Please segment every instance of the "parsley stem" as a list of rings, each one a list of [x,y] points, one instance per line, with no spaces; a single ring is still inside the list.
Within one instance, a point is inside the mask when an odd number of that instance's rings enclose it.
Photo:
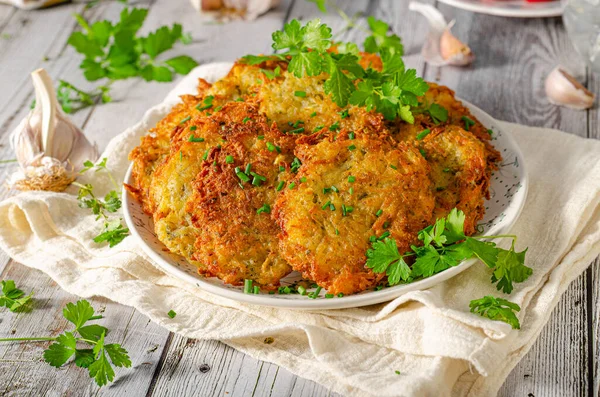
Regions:
[[[0,164],[4,164],[17,162],[17,159],[12,159],[8,160],[0,160]]]
[[[492,239],[497,238],[512,238],[516,243],[517,237],[516,235],[493,235],[491,236],[472,236],[472,238],[479,239],[488,238]]]

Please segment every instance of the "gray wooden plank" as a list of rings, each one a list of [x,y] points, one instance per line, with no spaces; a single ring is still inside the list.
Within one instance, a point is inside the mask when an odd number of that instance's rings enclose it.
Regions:
[[[600,260],[597,259],[592,266],[592,276],[590,286],[593,297],[592,306],[593,310],[592,314],[593,326],[593,358],[592,363],[593,367],[592,371],[592,396],[600,396],[600,365],[599,361],[600,353],[600,292],[597,287],[600,281]]]
[[[544,81],[548,73],[558,64],[564,65],[580,78],[586,78],[585,64],[579,59],[558,18],[521,20],[494,17],[471,13],[440,5],[440,9],[448,19],[457,19],[453,31],[458,37],[470,45],[476,56],[475,64],[469,68],[449,67],[427,67],[426,78],[447,85],[456,91],[458,96],[475,104],[498,119],[516,122],[523,124],[556,128],[583,136],[588,136],[588,125],[585,112],[576,111],[554,106],[547,101],[544,91]],[[532,395],[538,396],[563,395],[587,395],[589,386],[589,337],[587,324],[589,319],[587,288],[589,275],[584,274],[574,281],[561,300],[537,342],[523,360],[513,371],[500,391],[499,396]],[[489,32],[494,32],[494,39],[490,39]]]
[[[161,353],[160,346],[164,345],[168,332],[131,308],[114,303],[106,299],[89,299],[95,309],[103,312],[104,318],[98,322],[111,330],[106,340],[122,344],[129,351],[132,361],[132,368],[117,368],[115,382],[102,390],[102,395],[127,394],[133,396],[141,396],[145,395]],[[82,394],[95,394],[100,390],[89,377],[86,371],[72,364],[57,369],[41,362],[43,351],[50,343],[10,343],[2,342],[0,348],[0,395],[62,395],[76,391]],[[72,328],[62,315],[62,309],[66,303],[78,300],[76,296],[67,293],[42,272],[11,262],[2,274],[1,279],[13,279],[19,287],[28,292],[34,290],[34,306],[30,313],[12,313],[4,309],[0,310],[0,337],[53,336]]]

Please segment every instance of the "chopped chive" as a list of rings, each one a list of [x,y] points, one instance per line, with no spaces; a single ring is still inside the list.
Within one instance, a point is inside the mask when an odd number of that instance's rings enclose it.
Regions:
[[[203,160],[207,160],[209,154],[209,150],[211,149],[207,149],[204,154],[203,156]]]
[[[468,131],[469,131],[471,126],[475,125],[475,121],[466,116],[462,116],[461,119],[465,124],[465,130]]]
[[[243,123],[246,123],[252,119],[250,117],[246,117],[243,119]]]
[[[354,145],[350,145],[349,147],[348,145],[348,150],[352,151],[356,149],[356,146]]]
[[[317,112],[312,112],[314,113],[311,113],[310,117],[315,117],[317,114]]]
[[[378,240],[382,240],[390,236],[390,231],[387,231],[383,233],[378,239]]]
[[[176,317],[176,312],[172,310],[171,310],[167,313],[169,317],[170,318],[172,319]]]
[[[246,182],[250,181],[250,179],[245,173],[241,172],[236,172],[236,176],[241,180],[244,182]]]
[[[248,279],[245,279],[244,282],[244,293],[249,294],[253,292],[253,288],[252,287],[253,281]]]
[[[295,183],[293,182],[291,182],[288,186],[289,189],[293,189],[295,187]]]
[[[373,235],[369,237],[369,241],[372,242],[373,242],[377,241],[377,237]]]
[[[325,298],[330,299],[334,297],[334,296],[335,295],[331,294],[327,293],[329,294],[325,294]]]
[[[275,151],[275,144],[274,146],[271,142],[267,142],[266,145],[268,150],[272,152]]]
[[[180,151],[179,155],[180,153],[180,162],[182,159],[182,151]]]
[[[349,117],[349,111],[350,110],[346,109],[340,112],[338,112],[340,115],[342,119],[344,119],[348,117]]]
[[[269,291],[268,293],[272,295],[275,294],[275,291]]]
[[[267,178],[252,171],[251,171],[248,173],[252,176],[257,178],[262,181],[266,181],[267,179]]]
[[[337,296],[338,297],[340,298],[344,296],[344,294],[342,293],[338,293]]]
[[[391,168],[395,170],[397,170],[397,167],[393,165],[390,165],[390,169]]]
[[[282,172],[286,171],[285,170],[285,166],[280,165],[279,167],[279,171]]]
[[[301,133],[305,131],[305,128],[304,127],[300,127],[289,131],[287,131],[294,134],[298,134]]]
[[[332,191],[338,193],[339,191],[339,189],[335,186],[332,185],[331,188]]]
[[[443,172],[446,172],[444,173],[450,172],[450,168],[445,168],[444,167]]]
[[[354,208],[351,206],[344,206],[343,204],[343,214],[344,216],[352,212],[353,212]]]
[[[260,186],[262,182],[259,178],[255,177],[254,177],[252,181],[252,185],[256,186]]]
[[[302,177],[301,179],[300,177],[300,182],[303,183],[304,183],[308,180],[307,179],[306,177]]]
[[[306,92],[302,91],[295,91],[295,96],[300,97],[306,97]]]
[[[342,206],[342,216],[346,216],[346,207],[343,203]]]
[[[331,203],[329,207],[331,211],[335,211],[336,209],[335,205],[332,203]]]
[[[331,191],[331,188],[323,188],[323,194],[326,194]]]
[[[257,139],[262,140],[264,139],[264,135],[261,135],[257,136]]]
[[[239,102],[244,102],[244,99],[241,97],[238,98],[234,101]]]
[[[206,110],[212,107],[212,103],[214,98],[214,96],[208,96],[203,100],[204,106],[201,106],[200,104],[196,106],[196,109],[200,111]]]
[[[430,129],[425,129],[416,136],[417,141],[418,140],[421,140],[425,138],[431,131]]]
[[[340,129],[339,121],[337,121],[329,127],[329,130],[332,131],[336,131]]]
[[[233,156],[229,155],[227,155],[225,160],[227,164],[231,164],[234,163],[234,159]]]
[[[348,136],[350,140],[354,140],[355,138],[355,134],[354,132],[350,132],[348,135]]]
[[[442,191],[446,189],[446,187],[436,187],[436,191]]]
[[[258,294],[260,293],[260,289],[259,286],[254,286],[253,288],[253,292],[254,294]]]
[[[376,216],[379,217],[382,215],[383,211],[384,210],[380,209],[376,212]]]
[[[296,173],[301,166],[302,164],[300,160],[296,157],[295,157],[290,166],[290,168],[291,172]]]
[[[249,174],[251,170],[251,162],[250,164],[249,162],[245,168],[245,174]]]
[[[336,227],[335,229],[335,234],[338,235],[339,235],[339,231]]]
[[[351,196],[354,192],[354,189],[351,187],[350,186],[349,193]]]
[[[348,182],[350,183],[354,183],[356,180],[357,179],[353,176],[348,176]]]
[[[263,206],[258,209],[257,209],[256,213],[258,214],[265,213],[270,214],[271,212],[271,207],[268,205],[270,204],[264,203]]]
[[[219,106],[215,108],[214,111],[217,112],[221,110],[222,108],[222,106]]]
[[[381,285],[379,285],[375,287],[375,291],[379,291],[383,289],[383,286]]]
[[[189,127],[190,132],[191,131],[195,131],[197,128],[197,126],[193,125]]]
[[[321,286],[318,286],[316,290],[310,294],[309,295],[310,298],[312,299],[316,299],[319,295],[322,288]]]
[[[191,119],[191,116],[189,116],[185,117],[185,118],[181,120],[179,124],[183,124]]]
[[[302,286],[298,286],[297,289],[298,293],[301,295],[305,295],[306,293],[306,288]]]
[[[491,137],[493,134],[493,130],[492,129],[488,129],[487,132]]]
[[[279,288],[278,286],[278,293],[281,294],[290,294],[292,291],[290,287],[289,286],[285,286],[285,287],[280,286]]]
[[[195,137],[194,134],[191,134],[188,140],[190,142],[204,142],[204,138],[200,137]]]
[[[427,154],[425,150],[421,149],[419,149],[419,151],[424,158],[427,158]]]
[[[384,221],[383,228],[386,229],[390,226],[390,224],[387,220],[385,223]]]
[[[324,128],[323,124],[318,126],[313,129],[313,132],[317,132]]]
[[[280,181],[276,189],[277,191],[281,191],[283,188],[285,184],[285,182],[284,181]]]
[[[277,153],[281,153],[281,148],[279,146],[275,146],[275,148],[277,152]]]
[[[401,372],[397,370],[394,372],[398,375],[402,374],[401,373]]]
[[[323,211],[324,210],[328,208],[326,207],[329,207],[331,203],[332,202],[328,201],[321,207]]]

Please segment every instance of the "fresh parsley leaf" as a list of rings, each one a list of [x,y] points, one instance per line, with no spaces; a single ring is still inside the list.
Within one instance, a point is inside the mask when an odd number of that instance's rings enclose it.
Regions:
[[[448,118],[448,113],[447,109],[433,102],[426,111],[431,117],[433,121],[435,124],[439,124],[443,122],[446,122]]]
[[[374,272],[379,273],[385,272],[388,277],[388,281],[391,286],[399,283],[401,279],[405,281],[410,277],[410,270],[402,255],[399,254],[395,239],[386,238],[383,240],[374,242],[371,249],[368,250],[366,254],[367,258],[366,267],[373,269]]]
[[[2,295],[0,295],[0,307],[3,306],[7,308],[12,312],[22,312],[30,310],[31,299],[33,295],[33,291],[31,294],[27,295],[21,290],[17,288],[13,280],[4,280],[0,282],[2,289]]]
[[[403,54],[403,46],[400,37],[392,33],[393,34],[388,35],[389,28],[388,24],[371,16],[366,19],[372,34],[366,38],[364,42],[364,47],[366,52],[377,53],[384,49],[390,51],[393,55],[402,56]]]
[[[52,366],[58,368],[65,364],[76,352],[76,345],[77,341],[72,332],[66,332],[57,337],[56,342],[50,345],[49,348],[44,351],[43,356],[45,361]]]
[[[519,305],[504,299],[491,296],[485,296],[483,298],[471,301],[469,306],[472,313],[476,313],[482,316],[487,317],[493,320],[505,322],[512,326],[513,329],[520,329],[520,323],[515,313],[520,311]]]
[[[97,243],[108,242],[110,248],[111,248],[118,244],[126,238],[129,234],[129,229],[125,227],[121,224],[121,219],[113,219],[105,223],[103,231],[92,240]]]
[[[502,291],[508,294],[512,292],[513,288],[513,282],[523,282],[532,274],[533,270],[530,268],[524,265],[525,256],[527,249],[521,252],[515,252],[514,249],[514,240],[510,250],[498,249],[498,256],[492,277],[492,283],[497,282],[497,289]]]
[[[326,0],[307,0],[317,5],[318,8],[321,12],[326,13],[327,11],[326,4]]]

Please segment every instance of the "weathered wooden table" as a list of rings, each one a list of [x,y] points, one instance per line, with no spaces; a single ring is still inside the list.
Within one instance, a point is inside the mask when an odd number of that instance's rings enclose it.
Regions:
[[[478,59],[471,68],[436,68],[424,64],[419,54],[428,27],[423,17],[407,11],[408,1],[358,0],[344,2],[343,7],[349,15],[359,12],[386,20],[404,40],[407,64],[429,80],[438,81],[455,89],[459,96],[477,105],[498,119],[538,126],[553,127],[582,136],[600,138],[600,114],[596,108],[586,112],[563,109],[549,104],[544,96],[543,81],[550,70],[559,63],[571,69],[596,93],[600,93],[600,80],[585,68],[565,34],[560,18],[520,20],[479,15],[439,5],[448,18],[457,20],[454,32],[471,46]],[[43,344],[0,344],[0,395],[126,395],[130,397],[147,395],[248,396],[322,396],[333,394],[320,385],[297,377],[275,365],[250,358],[219,342],[190,340],[164,330],[133,309],[102,299],[93,299],[93,306],[105,308],[103,324],[113,331],[113,340],[119,340],[132,355],[133,369],[119,369],[114,384],[99,390],[84,371],[72,365],[57,370],[41,362]],[[13,159],[7,136],[25,115],[34,96],[28,72],[40,67],[46,68],[54,79],[66,79],[78,86],[87,87],[78,68],[80,58],[65,42],[77,26],[71,14],[78,11],[90,20],[117,19],[123,5],[115,1],[104,1],[89,9],[77,3],[31,12],[19,11],[3,4],[0,8],[0,159]],[[511,374],[500,392],[501,396],[600,396],[598,373],[599,291],[600,265],[597,261],[570,286],[535,345]],[[309,19],[319,16],[332,26],[341,28],[344,24],[336,14],[321,16],[314,6],[301,0],[287,0],[277,9],[251,22],[203,24],[186,0],[141,0],[129,2],[151,9],[144,30],[151,30],[163,24],[180,23],[193,34],[193,43],[175,51],[192,55],[201,63],[231,60],[248,53],[269,53],[270,34],[292,18]],[[62,306],[78,298],[65,292],[43,273],[26,268],[0,253],[1,279],[13,279],[26,291],[35,290],[36,310],[27,314],[13,314],[0,309],[0,336],[21,335],[25,336],[57,334],[67,325],[61,314]],[[115,102],[84,109],[72,117],[102,149],[111,138],[140,119],[146,109],[162,100],[173,85],[161,83],[147,83],[138,79],[115,84]],[[0,181],[16,169],[14,164],[0,165]],[[346,33],[347,38],[362,41],[361,33]],[[0,198],[15,194],[1,188]]]

